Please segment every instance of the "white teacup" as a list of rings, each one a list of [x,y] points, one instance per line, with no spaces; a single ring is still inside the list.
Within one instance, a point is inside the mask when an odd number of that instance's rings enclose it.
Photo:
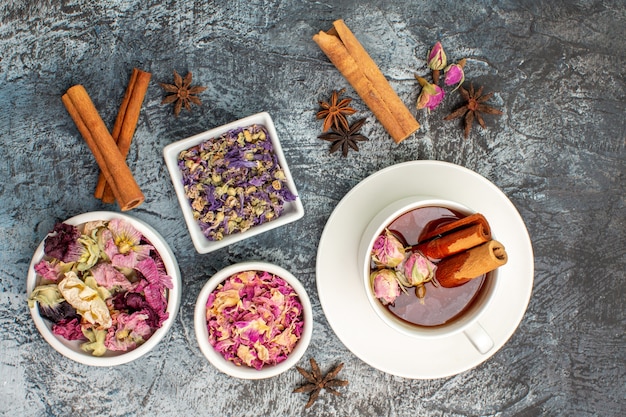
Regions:
[[[403,214],[421,207],[435,206],[448,208],[464,214],[473,214],[472,210],[458,203],[428,196],[413,196],[396,201],[382,210],[370,221],[361,238],[357,256],[359,268],[361,272],[366,293],[371,306],[384,323],[397,331],[412,337],[421,338],[436,338],[447,337],[457,333],[462,332],[480,353],[485,354],[493,348],[494,344],[492,338],[480,324],[480,320],[497,293],[498,281],[498,270],[492,271],[487,278],[475,298],[461,316],[443,325],[430,327],[414,325],[400,319],[393,314],[375,297],[370,280],[370,268],[371,252],[376,238],[397,218]]]

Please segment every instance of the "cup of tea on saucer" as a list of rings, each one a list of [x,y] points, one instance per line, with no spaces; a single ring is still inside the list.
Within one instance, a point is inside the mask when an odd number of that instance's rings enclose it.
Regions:
[[[498,268],[507,262],[507,254],[503,243],[497,240],[497,230],[491,230],[488,218],[457,202],[424,195],[417,195],[398,200],[390,204],[375,215],[363,232],[358,249],[358,264],[369,304],[383,322],[396,331],[414,338],[430,339],[447,337],[461,332],[481,354],[487,354],[494,346],[494,340],[481,325],[481,320],[498,293],[500,278]]]

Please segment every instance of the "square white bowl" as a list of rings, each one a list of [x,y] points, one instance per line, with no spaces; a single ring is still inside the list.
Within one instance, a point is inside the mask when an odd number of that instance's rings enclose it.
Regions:
[[[275,127],[271,118],[267,112],[261,112],[173,143],[165,147],[163,151],[165,161],[195,249],[200,253],[208,253],[242,240],[295,221],[303,217],[304,209],[282,150]],[[191,205],[184,191],[182,173],[178,165],[178,157],[181,152],[208,140],[219,137],[230,130],[250,126],[255,124],[262,125],[266,128],[271,140],[274,152],[285,175],[285,184],[296,197],[295,201],[285,202],[280,216],[267,222],[254,226],[243,232],[226,235],[221,240],[211,241],[203,234],[198,222],[194,219]]]

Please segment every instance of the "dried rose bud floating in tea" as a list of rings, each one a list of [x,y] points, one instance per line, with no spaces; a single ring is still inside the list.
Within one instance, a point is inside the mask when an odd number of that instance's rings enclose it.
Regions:
[[[181,171],[184,190],[191,206],[193,214],[203,233],[210,241],[218,241],[227,235],[244,232],[252,227],[278,218],[282,214],[285,202],[293,201],[297,198],[288,188],[285,174],[273,149],[271,139],[265,126],[255,125],[230,130],[219,137],[210,139],[180,153],[178,157],[178,166]]]
[[[209,295],[206,306],[206,318],[210,344],[227,360],[239,366],[243,365],[259,369],[266,365],[275,365],[285,360],[293,350],[301,337],[304,324],[303,307],[295,290],[282,278],[265,271],[245,271],[230,276]]]

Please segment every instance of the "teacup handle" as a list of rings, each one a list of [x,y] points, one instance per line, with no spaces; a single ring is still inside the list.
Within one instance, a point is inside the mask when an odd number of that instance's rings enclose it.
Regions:
[[[494,344],[492,339],[480,324],[477,322],[463,332],[466,336],[474,346],[481,354],[485,354],[493,348]]]

